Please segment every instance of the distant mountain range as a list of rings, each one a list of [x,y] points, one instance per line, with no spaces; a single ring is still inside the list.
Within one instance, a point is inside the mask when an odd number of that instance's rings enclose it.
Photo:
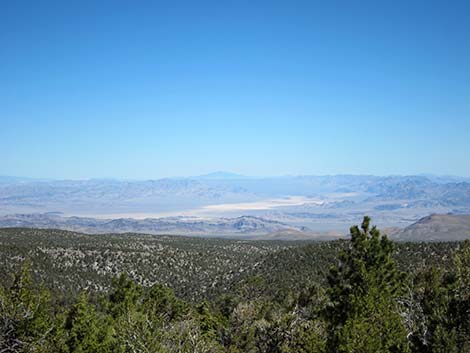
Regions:
[[[171,197],[175,200],[187,201],[187,198],[204,203],[212,201],[225,201],[261,199],[267,197],[281,197],[291,195],[308,196],[317,195],[324,196],[333,193],[354,193],[369,197],[370,200],[422,200],[435,201],[445,205],[470,206],[470,183],[464,178],[448,177],[444,180],[455,180],[450,182],[441,182],[442,179],[419,176],[396,176],[384,177],[361,175],[307,176],[297,176],[254,178],[231,173],[217,172],[192,178],[173,178],[139,181],[130,181],[107,179],[73,180],[40,180],[10,177],[0,177],[0,206],[12,206],[17,205],[42,207],[51,203],[59,202],[65,205],[84,202],[104,205],[108,202],[136,202],[157,201],[166,197]]]
[[[233,218],[223,218],[207,220],[184,217],[152,218],[139,220],[130,218],[112,219],[100,219],[80,217],[65,217],[55,214],[18,214],[14,215],[0,216],[0,228],[31,228],[68,230],[92,234],[118,233],[136,233],[160,235],[183,235],[213,237],[222,237],[246,239],[308,240],[329,240],[347,237],[346,233],[324,232],[314,232],[306,227],[297,227],[282,222],[249,216],[245,216]],[[398,241],[428,242],[439,241],[457,241],[470,239],[470,215],[434,214],[421,219],[403,229],[392,228],[383,230],[392,239]]]
[[[0,216],[15,214],[57,214],[68,218],[75,216],[85,219],[135,219],[132,227],[121,221],[120,229],[140,229],[143,219],[168,219],[181,216],[208,219],[234,219],[245,216],[270,222],[278,222],[297,231],[307,228],[314,233],[332,232],[338,235],[346,232],[350,225],[359,223],[363,215],[370,215],[375,223],[387,228],[404,228],[431,214],[470,214],[470,182],[468,178],[445,176],[386,176],[356,175],[253,177],[224,172],[216,172],[188,178],[171,178],[137,181],[106,179],[74,180],[41,180],[11,177],[0,177]],[[219,226],[205,226],[202,233],[215,234],[217,228],[229,233],[234,231]],[[185,234],[195,234],[195,224],[185,227],[171,225]],[[110,227],[109,231],[120,231],[118,226]]]
[[[222,218],[210,220],[206,220],[177,217],[153,219],[152,218],[139,220],[130,218],[112,219],[101,219],[78,217],[64,217],[54,214],[19,214],[15,215],[0,216],[0,228],[24,227],[28,228],[57,229],[75,231],[93,234],[108,233],[132,233],[178,235],[232,237],[239,238],[247,237],[259,239],[305,239],[318,238],[326,235],[311,233],[307,227],[296,227],[281,222],[254,217],[246,216],[234,218]]]

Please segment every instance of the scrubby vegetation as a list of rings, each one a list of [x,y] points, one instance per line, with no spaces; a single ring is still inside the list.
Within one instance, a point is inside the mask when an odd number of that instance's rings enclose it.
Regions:
[[[360,227],[351,227],[351,240],[313,243],[293,242],[256,242],[139,235],[134,234],[93,236],[54,230],[6,229],[0,231],[0,265],[2,269],[0,292],[0,352],[247,352],[378,353],[407,352],[411,353],[470,352],[470,242],[454,243],[392,243],[375,228],[366,217]]]

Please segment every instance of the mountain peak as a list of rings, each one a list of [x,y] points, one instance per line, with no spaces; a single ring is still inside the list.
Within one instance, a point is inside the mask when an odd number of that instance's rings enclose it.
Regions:
[[[206,179],[204,180],[211,179],[243,179],[248,177],[239,174],[234,173],[230,172],[220,171],[216,171],[204,175],[196,176],[195,179]]]

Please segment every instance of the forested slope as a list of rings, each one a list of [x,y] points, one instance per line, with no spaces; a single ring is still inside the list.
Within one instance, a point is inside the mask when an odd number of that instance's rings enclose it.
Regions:
[[[53,230],[5,229],[0,231],[0,262],[2,278],[0,289],[0,349],[4,352],[331,352],[417,352],[468,352],[470,347],[470,243],[392,243],[370,224],[366,217],[362,226],[351,228],[351,240],[328,242],[261,242],[140,235],[89,235]]]

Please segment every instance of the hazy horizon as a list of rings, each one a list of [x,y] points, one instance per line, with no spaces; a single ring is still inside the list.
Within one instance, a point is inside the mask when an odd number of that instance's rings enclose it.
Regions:
[[[0,174],[0,178],[15,178],[34,181],[45,181],[49,180],[58,181],[64,181],[68,180],[75,181],[98,180],[135,181],[140,181],[166,179],[184,179],[212,177],[222,179],[226,178],[230,179],[243,178],[253,179],[274,178],[307,177],[329,177],[342,176],[365,177],[369,176],[374,177],[418,177],[460,179],[470,179],[470,175],[440,174],[427,173],[409,174],[365,174],[344,173],[330,174],[311,174],[303,173],[297,174],[263,175],[243,174],[230,171],[221,171],[217,170],[197,175],[185,175],[163,176],[153,176],[138,178],[130,178],[114,176],[94,176],[78,178],[55,177],[27,176],[22,175]]]

